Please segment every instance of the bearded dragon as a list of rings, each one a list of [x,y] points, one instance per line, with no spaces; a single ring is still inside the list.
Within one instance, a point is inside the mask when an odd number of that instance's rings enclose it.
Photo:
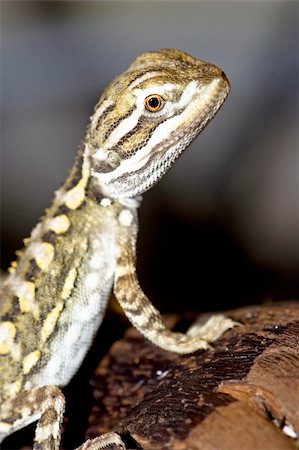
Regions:
[[[135,328],[154,344],[168,351],[184,354],[207,348],[209,344],[234,325],[231,320],[220,315],[212,316],[203,326],[193,328],[187,335],[168,330],[159,312],[141,290],[136,274],[136,243],[138,227],[137,211],[143,193],[153,186],[168,170],[191,142],[205,127],[214,116],[228,95],[229,83],[222,70],[211,64],[174,49],[165,49],[142,54],[106,88],[95,108],[87,130],[86,137],[77,154],[75,162],[64,184],[56,191],[54,200],[32,232],[9,269],[9,273],[1,289],[0,310],[0,443],[7,436],[37,420],[33,449],[58,450],[60,445],[60,427],[64,411],[64,397],[60,389],[68,383],[80,366],[102,321],[109,295],[112,289],[122,309]],[[120,436],[113,432],[82,444],[79,450],[100,449],[113,444],[125,448]]]

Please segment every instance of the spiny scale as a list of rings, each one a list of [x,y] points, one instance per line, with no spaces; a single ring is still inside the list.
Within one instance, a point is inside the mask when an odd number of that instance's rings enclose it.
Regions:
[[[158,181],[187,146],[215,115],[229,93],[229,83],[221,70],[213,65],[196,59],[180,51],[168,49],[143,54],[135,60],[127,70],[113,81],[104,92],[96,107],[84,141],[78,152],[75,163],[66,181],[56,194],[52,204],[25,242],[25,246],[11,266],[1,292],[0,317],[0,442],[8,435],[38,419],[34,448],[58,450],[60,438],[60,423],[63,417],[64,399],[58,387],[66,385],[79,367],[101,322],[112,287],[125,313],[135,327],[155,344],[169,351],[188,353],[205,348],[223,332],[234,324],[221,316],[213,316],[204,327],[198,328],[196,334],[184,335],[167,330],[161,316],[141,290],[136,275],[135,247],[138,228],[137,209],[141,200],[140,195]],[[119,436],[111,433],[79,448],[103,448],[110,443],[121,443]]]

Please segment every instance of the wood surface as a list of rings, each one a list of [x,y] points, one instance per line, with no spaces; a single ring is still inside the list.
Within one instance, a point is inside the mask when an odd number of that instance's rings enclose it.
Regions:
[[[187,356],[179,356],[160,350],[144,340],[136,331],[130,329],[122,340],[116,342],[96,370],[92,383],[94,400],[88,428],[87,437],[91,438],[108,431],[119,432],[129,449],[160,450],[290,450],[299,448],[299,301],[261,306],[250,306],[225,313],[241,324],[228,332],[214,344],[212,349]],[[175,325],[178,330],[189,321]],[[207,315],[199,317],[201,321],[206,320]]]

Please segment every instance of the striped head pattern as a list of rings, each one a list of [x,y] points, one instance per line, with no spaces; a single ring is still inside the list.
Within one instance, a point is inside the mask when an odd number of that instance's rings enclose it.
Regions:
[[[173,49],[165,49],[142,54],[118,77],[107,87],[95,108],[87,136],[88,147],[91,160],[91,174],[95,183],[99,185],[105,194],[113,198],[133,197],[149,189],[171,166],[175,160],[214,116],[224,101],[229,91],[229,83],[222,70],[211,64],[194,58],[183,52]]]

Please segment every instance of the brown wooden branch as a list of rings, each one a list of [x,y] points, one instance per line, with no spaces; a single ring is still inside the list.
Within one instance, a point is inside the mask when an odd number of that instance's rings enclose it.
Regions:
[[[128,448],[186,450],[290,450],[299,448],[299,302],[239,308],[226,314],[244,325],[232,329],[214,344],[213,350],[186,356],[177,356],[161,350],[144,341],[136,331],[130,330],[122,340],[115,343],[98,368],[93,381],[94,389],[94,405],[89,422],[88,437],[94,437],[102,433],[113,430],[121,434]]]

